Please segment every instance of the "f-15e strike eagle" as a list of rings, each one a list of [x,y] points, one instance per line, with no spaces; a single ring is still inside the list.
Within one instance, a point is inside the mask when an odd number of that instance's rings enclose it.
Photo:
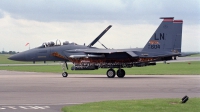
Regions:
[[[107,78],[114,78],[116,73],[119,78],[123,78],[125,76],[125,72],[123,68],[139,67],[143,66],[156,65],[156,61],[165,61],[174,59],[181,54],[182,28],[183,20],[174,20],[174,17],[161,17],[163,20],[160,25],[143,48],[139,49],[132,49],[134,48],[128,49],[108,49],[102,44],[106,49],[96,48],[92,46],[113,26],[108,26],[98,37],[87,46],[83,45],[78,45],[75,43],[71,43],[67,41],[63,42],[56,40],[55,42],[51,41],[47,43],[43,43],[42,46],[32,49],[14,55],[8,58],[12,60],[23,61],[33,61],[35,64],[35,61],[59,61],[63,62],[63,71],[62,76],[67,78],[68,74],[65,69],[67,67],[68,68],[67,62],[69,61],[73,63],[74,66],[70,69],[75,70],[95,70],[99,68],[109,68],[107,72]],[[112,68],[118,68],[117,72]]]

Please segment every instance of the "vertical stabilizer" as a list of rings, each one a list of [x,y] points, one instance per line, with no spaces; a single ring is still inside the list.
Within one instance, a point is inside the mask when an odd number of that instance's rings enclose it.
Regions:
[[[174,23],[173,27],[174,31],[174,48],[173,46],[174,50],[174,51],[179,52],[181,52],[182,36],[182,28],[183,20],[174,20],[173,23]]]
[[[153,52],[171,51],[173,50],[174,43],[173,40],[174,42],[173,35],[174,35],[173,28],[174,17],[162,17],[159,19],[163,19],[163,20],[160,25],[157,29],[153,34],[145,46],[142,51]]]

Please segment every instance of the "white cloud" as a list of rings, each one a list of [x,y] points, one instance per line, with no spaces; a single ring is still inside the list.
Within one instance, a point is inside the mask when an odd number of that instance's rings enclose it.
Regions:
[[[100,41],[109,48],[120,48],[139,47],[143,47],[161,22],[158,18],[164,16],[173,16],[177,19],[184,19],[183,30],[183,38],[182,47],[183,51],[200,51],[200,32],[199,34],[200,28],[200,0],[184,0],[180,1],[168,0],[157,0],[153,1],[141,0],[102,0],[98,1],[92,0],[61,0],[57,1],[53,0],[37,0],[33,1],[21,0],[2,0],[0,6],[0,31],[1,29],[0,38],[0,49],[21,51],[28,49],[28,48],[24,46],[27,42],[31,42],[31,48],[36,47],[45,41],[55,39],[60,39],[73,41],[79,44],[87,43],[88,44],[95,38],[109,25],[113,25],[113,27],[104,35]],[[97,42],[97,47],[102,47]]]
[[[200,52],[200,31],[199,33],[200,29],[200,25],[199,24],[195,25],[185,24],[187,25],[183,25],[183,30],[182,45],[182,49],[185,51],[196,51]]]
[[[0,37],[1,38],[0,45],[0,49],[4,49],[7,51],[23,51],[29,49],[24,45],[29,41],[31,48],[36,47],[40,45],[47,40],[60,39],[73,41],[79,44],[85,44],[87,45],[95,38],[109,25],[113,25],[113,27],[104,35],[100,41],[109,48],[128,48],[143,47],[157,28],[161,21],[160,19],[155,19],[156,25],[146,23],[146,24],[122,24],[115,22],[111,21],[95,22],[83,22],[79,21],[67,22],[40,22],[32,20],[20,19],[15,19],[10,17],[9,13],[4,13],[5,17],[0,19],[0,32],[1,30]],[[184,21],[183,28],[183,40],[182,47],[183,51],[200,51],[200,46],[199,48],[200,42],[199,38],[200,24],[192,25]],[[98,42],[95,46],[102,47]]]
[[[191,23],[195,24],[197,23],[193,21],[200,19],[200,0],[184,0],[180,1],[176,0],[156,0],[152,1],[142,0],[58,0],[60,1],[54,0],[36,0],[32,1],[22,0],[2,0],[0,5],[0,9],[7,12],[11,14],[11,17],[20,19],[24,19],[40,21],[45,22],[70,22],[74,21],[89,22],[117,21],[117,23],[126,24],[145,23],[146,22],[150,24],[154,23],[155,19],[162,16],[174,16],[178,18],[183,18]]]

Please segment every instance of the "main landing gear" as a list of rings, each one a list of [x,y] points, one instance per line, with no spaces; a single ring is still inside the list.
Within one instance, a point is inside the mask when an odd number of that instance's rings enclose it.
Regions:
[[[125,76],[125,72],[124,69],[119,68],[117,71],[117,74],[114,69],[110,68],[107,72],[107,77],[110,78],[114,78],[116,74],[118,77],[119,78],[123,78]],[[68,69],[68,67],[67,62],[61,62],[61,66],[63,71],[62,75],[63,77],[67,77],[68,76],[68,72],[67,74],[66,69]]]
[[[114,71],[111,67],[107,72],[107,77],[110,78],[114,78],[116,73],[115,70]],[[117,71],[117,74],[118,78],[123,78],[125,75],[125,71],[123,69],[119,68]]]

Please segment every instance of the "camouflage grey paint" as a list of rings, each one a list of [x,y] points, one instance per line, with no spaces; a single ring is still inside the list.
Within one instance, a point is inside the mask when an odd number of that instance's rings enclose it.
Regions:
[[[182,37],[182,27],[183,21],[181,20],[174,20],[173,29],[175,33],[174,32],[174,37],[175,41],[174,42],[174,50],[178,50],[176,51],[181,52]]]
[[[173,40],[173,32],[172,34],[173,30],[173,17],[168,17],[170,18],[164,18],[164,19],[160,25],[157,29],[153,34],[145,46],[142,51],[151,52],[159,52],[168,51],[170,52],[173,48],[172,49],[173,43],[172,44]],[[161,19],[163,19],[162,17]]]
[[[75,57],[73,58],[80,57],[85,57],[92,56],[91,58],[99,57],[104,56],[105,59],[125,59],[130,58],[147,57],[162,57],[177,56],[181,54],[177,52],[172,52],[173,48],[181,50],[181,37],[183,36],[179,36],[175,37],[175,34],[179,34],[182,33],[182,24],[175,24],[173,21],[173,17],[168,17],[170,18],[160,18],[163,19],[163,20],[157,29],[153,34],[143,49],[101,49],[90,47],[90,46],[94,45],[93,41],[89,46],[79,45],[64,45],[60,46],[44,47],[46,48],[40,47],[36,48],[23,52],[17,54],[10,57],[9,59],[13,60],[22,61],[68,61],[69,56],[70,57]],[[53,53],[57,53],[63,56],[63,58],[56,57],[51,54]],[[100,40],[99,35],[94,41],[98,38],[99,38]],[[176,28],[176,30],[173,29]]]

